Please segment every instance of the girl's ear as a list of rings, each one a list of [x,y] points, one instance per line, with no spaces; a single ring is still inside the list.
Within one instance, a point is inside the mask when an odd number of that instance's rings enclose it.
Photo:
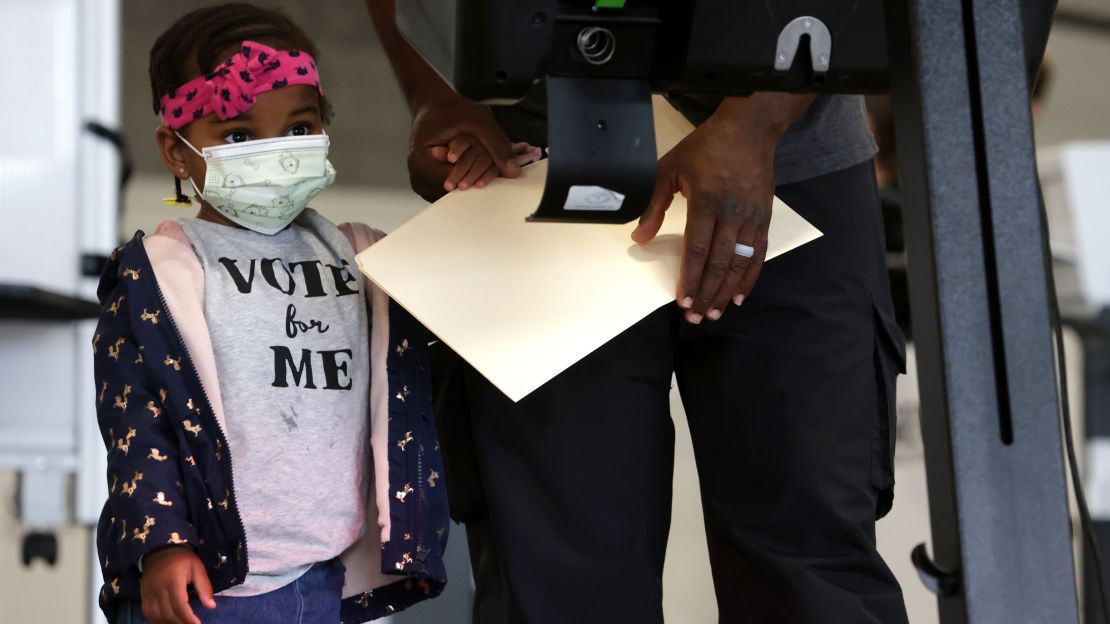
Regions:
[[[184,180],[189,178],[187,155],[188,147],[183,144],[176,136],[173,130],[163,126],[156,129],[156,141],[165,166],[169,172],[179,179]]]

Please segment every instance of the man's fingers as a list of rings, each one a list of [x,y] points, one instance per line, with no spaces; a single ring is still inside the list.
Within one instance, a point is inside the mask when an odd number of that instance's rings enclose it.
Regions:
[[[444,183],[444,187],[449,191],[454,190],[480,155],[480,150],[467,150],[455,164]]]
[[[518,177],[521,172],[521,167],[514,159],[513,145],[500,127],[495,125],[488,131],[476,136],[486,149],[491,159],[503,177]]]
[[[470,169],[463,178],[459,181],[459,188],[463,190],[473,187],[476,183],[492,165],[492,161],[486,154],[482,153],[475,160]]]
[[[430,148],[422,148],[411,152],[408,161],[408,168],[410,176],[410,186],[415,192],[429,202],[435,201],[444,195],[449,189],[445,189],[445,180],[452,170],[454,165],[435,159],[432,155]]]
[[[738,294],[745,275],[750,271],[754,263],[754,255],[750,258],[741,254],[736,254],[734,244],[728,273],[715,294],[711,306],[711,313],[707,315],[711,320],[715,320],[726,310],[730,304],[736,303]],[[739,232],[736,238],[736,243],[754,247],[753,243],[756,235],[756,228],[754,224],[748,223],[740,227]],[[713,309],[720,314],[712,314]]]
[[[520,165],[515,162],[513,144],[500,126],[490,118],[489,122],[478,125],[469,124],[463,131],[467,132],[485,148],[492,162],[498,170],[500,175],[507,177],[516,177],[520,175]]]
[[[410,135],[410,148],[421,149],[450,144],[462,135],[469,135],[471,145],[484,145],[502,175],[513,177],[520,175],[520,167],[512,161],[512,145],[508,137],[493,117],[488,107],[471,103],[457,97],[430,102],[418,110],[413,120]],[[461,158],[462,152],[461,148],[454,158]]]
[[[704,317],[714,321],[719,319],[725,309],[724,305],[716,305],[717,295],[725,281],[731,277],[739,284],[740,275],[734,275],[735,271],[744,272],[747,264],[738,260],[747,260],[735,254],[738,232],[738,227],[731,223],[718,221],[715,226],[711,247],[697,289],[692,308],[687,314],[687,319],[696,324]]]
[[[714,216],[709,211],[696,209],[696,204],[692,201],[688,212],[685,230],[679,282],[676,299],[681,307],[688,310],[693,307],[694,299],[710,254],[716,222]],[[694,317],[692,313],[686,316],[691,323],[701,322],[701,315]]]
[[[632,239],[638,243],[646,243],[655,237],[664,222],[666,211],[672,203],[675,191],[673,179],[669,174],[665,174],[661,168],[649,203],[632,234]]]
[[[444,163],[448,162],[448,156],[449,148],[446,146],[434,146],[430,148],[429,147],[431,156],[436,160]]]
[[[447,161],[451,163],[457,163],[472,145],[472,141],[470,137],[465,135],[460,135],[451,140],[448,146]]]
[[[754,287],[761,272],[767,254],[769,223],[756,224],[752,245],[755,250],[751,263],[732,297],[735,304],[740,305],[751,292]]]

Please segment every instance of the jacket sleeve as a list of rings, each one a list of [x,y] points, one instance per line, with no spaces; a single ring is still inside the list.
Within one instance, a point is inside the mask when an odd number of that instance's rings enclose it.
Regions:
[[[98,424],[107,450],[109,498],[104,522],[109,524],[106,539],[113,540],[120,570],[139,564],[144,555],[166,545],[196,543],[196,533],[190,519],[183,487],[183,466],[190,458],[182,457],[180,441],[167,411],[167,389],[164,383],[164,356],[159,355],[166,331],[165,325],[158,327],[158,302],[150,302],[150,285],[139,280],[154,278],[122,263],[109,268],[118,272],[118,279],[109,292],[101,291],[102,311],[93,342]]]

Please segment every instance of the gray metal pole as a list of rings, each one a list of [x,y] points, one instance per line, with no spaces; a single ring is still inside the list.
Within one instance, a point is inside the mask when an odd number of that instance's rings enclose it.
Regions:
[[[1019,3],[1000,0],[910,0],[886,3],[889,44],[906,232],[911,307],[918,361],[935,564],[942,582],[938,603],[942,622],[1066,623],[1079,621],[1057,404],[1045,270],[1045,235],[1040,222]]]

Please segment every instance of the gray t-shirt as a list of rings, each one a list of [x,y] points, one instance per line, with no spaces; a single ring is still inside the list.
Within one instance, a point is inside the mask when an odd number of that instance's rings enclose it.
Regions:
[[[869,160],[878,150],[869,130],[863,96],[850,95],[818,95],[803,118],[789,129],[780,141],[775,156],[775,185],[789,184],[847,168]],[[546,83],[541,81],[532,89],[524,100],[513,106],[492,108],[495,117],[513,141],[523,141],[539,146],[547,146],[546,117]],[[720,97],[684,96],[668,96],[669,102],[697,126],[714,112],[720,101]]]
[[[784,134],[777,147],[774,160],[776,185],[790,184],[854,166],[872,158],[878,150],[869,129],[864,97],[848,95],[819,95],[814,100],[803,117]],[[697,126],[715,111],[720,102],[720,97],[672,96],[667,100]]]
[[[220,593],[229,596],[251,596],[275,590],[295,580],[317,562],[332,560],[361,537],[368,489],[368,448],[369,334],[366,305],[350,244],[337,227],[312,210],[306,210],[286,229],[272,236],[195,219],[179,219],[202,265],[205,278],[204,312],[213,348],[233,468],[235,496],[246,533],[249,572],[243,583]]]
[[[879,151],[869,128],[864,97],[847,95],[821,95],[816,98],[802,119],[791,127],[779,142],[775,155],[776,185],[782,185],[813,178],[850,167],[869,160]]]

